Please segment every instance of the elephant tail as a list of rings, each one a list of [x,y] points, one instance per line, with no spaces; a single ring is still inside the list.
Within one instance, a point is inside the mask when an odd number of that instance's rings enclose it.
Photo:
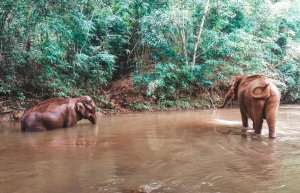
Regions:
[[[255,99],[265,100],[269,98],[271,95],[270,85],[271,84],[267,83],[263,86],[259,86],[253,89],[252,96]]]

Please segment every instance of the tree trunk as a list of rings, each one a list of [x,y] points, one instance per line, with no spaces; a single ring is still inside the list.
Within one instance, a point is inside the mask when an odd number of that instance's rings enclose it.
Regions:
[[[197,55],[197,50],[200,42],[200,38],[202,33],[204,24],[208,10],[209,4],[210,4],[210,0],[207,0],[204,12],[201,23],[200,22],[199,30],[196,42],[194,47],[194,51],[193,56],[192,66],[194,66],[196,61]]]
[[[174,20],[173,20],[174,22],[177,26],[180,32],[181,44],[181,49],[185,58],[185,61],[188,65],[189,61],[187,49],[187,43],[185,30],[184,27],[185,29],[184,19],[186,18],[182,17],[182,23],[177,21],[178,18],[175,16],[174,15]],[[177,11],[173,10],[174,13]]]
[[[32,5],[33,7],[32,2],[32,0],[30,0],[30,5],[29,12],[27,29],[27,36],[25,42],[26,40],[25,45],[25,49],[27,52],[31,51],[31,36],[32,20],[32,14],[33,10]]]
[[[11,11],[10,6],[8,10],[4,10],[2,13],[2,17],[0,29],[0,56],[3,51],[4,53],[3,45],[4,47],[4,39],[7,38],[3,35],[5,35],[5,27],[7,20],[8,17]]]
[[[181,29],[180,30],[182,42],[182,50],[183,50],[186,63],[188,64],[188,56],[187,51],[186,40],[186,36],[185,32],[184,27]]]

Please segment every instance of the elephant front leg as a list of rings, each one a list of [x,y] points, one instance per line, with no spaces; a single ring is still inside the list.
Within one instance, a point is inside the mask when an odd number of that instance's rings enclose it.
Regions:
[[[64,126],[62,127],[66,128],[75,126],[77,122],[76,115],[75,111],[71,111],[73,110],[70,108],[67,109],[67,114],[65,119],[64,122]]]
[[[277,97],[270,99],[267,104],[265,112],[266,116],[266,120],[269,128],[269,137],[270,139],[274,139],[276,138],[275,129],[276,122],[278,109],[279,108],[279,104],[280,98],[275,98]]]
[[[244,111],[240,110],[242,121],[242,123],[244,128],[248,128],[248,117],[246,113]]]
[[[269,129],[269,138],[271,139],[275,139],[276,137],[275,131],[276,117],[276,113],[270,113],[268,114],[267,114],[266,118]]]

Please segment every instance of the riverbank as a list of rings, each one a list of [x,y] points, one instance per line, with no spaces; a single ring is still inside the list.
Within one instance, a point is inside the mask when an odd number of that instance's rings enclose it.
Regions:
[[[99,88],[100,94],[94,96],[90,95],[94,100],[97,108],[96,109],[99,115],[103,116],[111,114],[118,114],[134,112],[155,111],[177,111],[182,110],[205,109],[210,109],[215,108],[224,101],[224,97],[228,89],[225,85],[229,85],[229,83],[221,85],[216,84],[210,88],[206,89],[200,89],[197,91],[192,93],[179,93],[177,97],[173,100],[152,98],[142,93],[144,93],[141,89],[136,87],[128,75],[126,78],[114,81],[105,88]],[[23,97],[11,96],[0,96],[0,121],[16,121],[20,120],[26,111],[35,105],[45,100],[50,98],[41,93]],[[281,104],[290,104],[289,99],[282,95],[281,100]],[[231,101],[227,104],[227,108],[236,107],[238,106],[235,101]]]
[[[176,100],[172,100],[164,99],[164,100],[153,98],[143,95],[141,91],[134,87],[132,80],[127,78],[114,82],[108,90],[104,94],[106,100],[98,104],[105,112],[103,113],[119,113],[131,111],[162,111],[169,110],[192,109],[204,109],[215,108],[223,99],[223,97],[227,91],[222,91],[218,92],[209,90],[200,90],[192,96],[186,93],[180,93]]]
[[[208,90],[200,91],[192,96],[183,93],[175,100],[156,100],[150,97],[144,95],[134,87],[133,81],[129,78],[125,78],[114,82],[105,89],[101,89],[101,96],[91,96],[94,98],[98,111],[100,115],[147,111],[168,111],[190,109],[204,109],[215,108],[223,99],[225,91],[216,92],[215,90]],[[25,112],[33,106],[48,98],[40,98],[38,94],[34,97],[25,97],[25,99],[12,96],[0,96],[0,121],[20,120]],[[234,103],[230,104],[234,106]]]

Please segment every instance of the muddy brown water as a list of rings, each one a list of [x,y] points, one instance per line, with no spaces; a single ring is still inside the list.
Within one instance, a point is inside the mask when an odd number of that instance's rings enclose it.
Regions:
[[[72,192],[131,193],[137,192],[160,193],[247,193],[278,192],[295,193],[300,191],[300,105],[288,105],[280,107],[277,126],[277,140],[269,140],[266,122],[265,121],[261,139],[254,136],[241,134],[241,121],[238,109],[143,113],[99,117],[97,125],[92,125],[85,121],[81,121],[75,128],[59,129],[47,132],[35,133],[21,133],[19,123],[0,123],[0,192],[7,193],[15,192],[46,193]]]

